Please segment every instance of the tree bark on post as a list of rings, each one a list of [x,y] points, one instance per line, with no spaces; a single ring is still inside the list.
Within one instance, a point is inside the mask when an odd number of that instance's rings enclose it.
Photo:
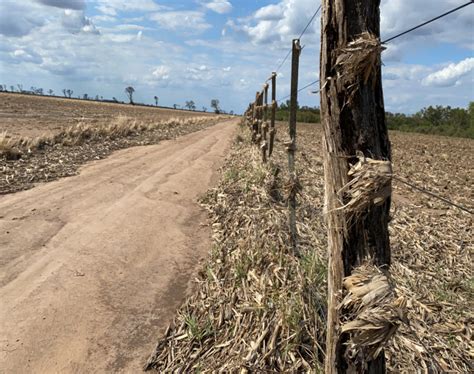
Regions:
[[[275,122],[276,118],[276,111],[277,107],[276,98],[276,79],[277,75],[275,71],[274,73],[273,71],[271,79],[272,83],[272,99],[271,97],[272,102],[271,121],[270,125],[269,156],[271,156],[273,152],[275,134],[276,134]]]
[[[300,40],[295,38],[292,42],[292,59],[291,82],[290,104],[289,123],[289,135],[290,139],[287,145],[290,178],[289,207],[289,225],[293,249],[296,250],[297,244],[296,215],[296,204],[297,182],[295,167],[296,137],[297,112],[298,104],[298,90],[299,68],[299,62],[301,50]]]
[[[325,372],[329,374],[350,372],[385,373],[384,351],[371,361],[362,364],[352,362],[347,353],[347,334],[341,333],[341,318],[346,317],[339,307],[343,296],[343,279],[351,274],[366,261],[383,269],[388,269],[390,262],[390,247],[388,230],[390,191],[379,205],[372,203],[354,215],[346,209],[348,196],[342,192],[352,178],[347,174],[362,156],[377,160],[390,160],[391,154],[386,124],[381,77],[380,54],[382,48],[378,39],[380,35],[380,0],[322,0],[320,72],[320,88],[322,123],[324,131],[324,159],[326,206],[328,233],[328,311]],[[353,48],[355,41],[360,48]]]

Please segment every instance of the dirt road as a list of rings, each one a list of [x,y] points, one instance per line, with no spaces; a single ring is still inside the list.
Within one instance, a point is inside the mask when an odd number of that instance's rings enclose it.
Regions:
[[[209,230],[203,226],[205,214],[196,203],[197,197],[206,191],[216,178],[216,170],[222,162],[235,128],[235,119],[186,136],[152,146],[132,148],[117,152],[109,158],[86,165],[77,176],[42,185],[28,191],[0,197],[0,373],[53,373],[138,372],[188,291],[198,264],[210,248]]]

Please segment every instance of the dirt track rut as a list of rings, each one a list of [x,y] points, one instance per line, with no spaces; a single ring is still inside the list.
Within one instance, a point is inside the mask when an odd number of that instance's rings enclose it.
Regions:
[[[236,119],[158,145],[132,148],[117,152],[108,158],[86,165],[77,176],[42,185],[30,190],[0,197],[0,365],[0,373],[49,373],[140,372],[142,365],[153,348],[157,337],[161,334],[189,290],[190,281],[199,261],[206,255],[210,245],[209,230],[203,226],[205,215],[196,202],[197,197],[206,191],[215,180],[217,168],[221,165],[235,128]]]

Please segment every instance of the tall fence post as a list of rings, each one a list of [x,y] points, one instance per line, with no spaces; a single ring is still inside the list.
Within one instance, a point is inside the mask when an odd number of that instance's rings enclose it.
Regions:
[[[382,336],[383,331],[392,333],[395,325],[380,313],[382,298],[378,296],[374,310],[369,310],[370,314],[359,315],[361,309],[351,311],[347,305],[342,305],[342,296],[350,297],[350,281],[342,283],[344,278],[367,270],[381,278],[381,273],[377,268],[386,272],[390,264],[390,248],[388,228],[391,189],[390,146],[385,118],[381,73],[380,15],[379,10],[380,0],[322,0],[320,75],[321,120],[324,131],[324,164],[328,241],[328,310],[325,373],[385,373],[385,363],[383,345],[390,336]],[[359,339],[356,345],[352,337],[365,333],[368,325],[379,335],[371,341]],[[383,164],[387,166],[383,174],[377,169],[364,174],[365,168]],[[364,322],[363,318],[368,315],[376,316],[376,325]],[[347,321],[357,322],[359,327],[351,330]],[[364,288],[369,289],[370,277],[366,275]]]
[[[265,164],[267,161],[267,155],[268,145],[267,141],[268,119],[268,91],[269,85],[265,83],[263,91],[263,119],[261,133],[262,133],[261,146],[262,156],[262,160]]]
[[[253,106],[252,125],[252,141],[255,142],[257,141],[258,125],[258,106],[259,96],[259,92],[257,92]]]
[[[276,132],[275,124],[276,116],[277,103],[276,100],[276,79],[277,75],[275,71],[274,73],[273,71],[271,79],[272,85],[272,105],[271,118],[269,134],[269,156],[271,156],[273,152],[274,140]]]
[[[296,138],[296,129],[298,97],[299,60],[301,48],[299,39],[294,39],[292,43],[292,59],[291,82],[290,107],[289,122],[289,134],[290,140],[287,144],[289,171],[290,176],[289,191],[289,221],[290,231],[293,248],[296,250],[297,239],[296,224],[296,196],[298,188],[298,182],[296,177],[295,164]]]

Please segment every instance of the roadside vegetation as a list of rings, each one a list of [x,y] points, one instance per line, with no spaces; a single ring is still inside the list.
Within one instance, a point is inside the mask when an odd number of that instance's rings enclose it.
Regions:
[[[145,368],[159,372],[237,372],[241,373],[300,372],[322,373],[325,348],[327,281],[327,246],[325,222],[322,147],[322,128],[317,126],[301,124],[298,129],[297,173],[302,189],[298,191],[296,218],[298,237],[297,251],[293,251],[288,226],[288,180],[287,153],[282,144],[287,128],[280,124],[273,155],[267,164],[262,165],[260,150],[250,141],[250,132],[244,127],[236,138],[222,171],[220,184],[203,198],[203,206],[209,211],[214,243],[210,257],[200,272],[195,291],[181,307],[147,363]],[[469,322],[472,318],[470,310],[473,289],[471,251],[472,216],[443,203],[415,193],[404,185],[394,184],[390,231],[393,254],[391,272],[399,295],[406,301],[409,324],[401,325],[393,340],[385,348],[388,372],[409,373],[418,368],[424,372],[469,372],[471,332]],[[401,177],[430,188],[462,205],[472,206],[469,196],[472,183],[470,169],[473,162],[472,141],[468,139],[440,138],[397,132],[392,135],[395,172]]]

